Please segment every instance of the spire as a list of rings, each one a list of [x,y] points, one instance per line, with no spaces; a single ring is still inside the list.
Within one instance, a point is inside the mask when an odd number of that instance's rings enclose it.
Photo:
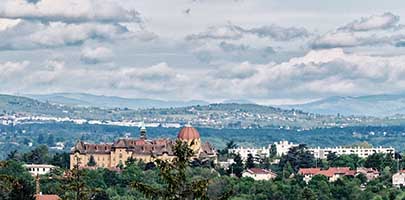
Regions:
[[[144,122],[142,121],[140,124],[140,139],[145,140],[147,139],[146,133],[147,133],[146,127]]]

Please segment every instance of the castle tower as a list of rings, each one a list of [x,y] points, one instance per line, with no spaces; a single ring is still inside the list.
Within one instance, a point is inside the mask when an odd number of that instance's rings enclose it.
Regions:
[[[142,122],[140,128],[140,139],[145,140],[147,139],[147,134],[146,136],[147,132],[146,127],[144,122]]]
[[[177,138],[182,141],[187,142],[192,150],[197,154],[199,153],[201,146],[200,134],[199,133],[195,128],[190,125],[185,125],[180,131],[178,134]]]

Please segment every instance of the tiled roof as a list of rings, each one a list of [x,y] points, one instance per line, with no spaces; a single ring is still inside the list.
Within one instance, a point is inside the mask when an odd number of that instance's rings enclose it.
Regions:
[[[313,174],[313,175],[319,173],[321,169],[319,168],[300,168],[298,172],[298,173],[302,175]]]
[[[316,175],[320,174],[325,176],[330,177],[334,176],[335,174],[339,174],[347,176],[354,176],[356,172],[355,170],[350,170],[350,168],[348,167],[332,167],[326,170],[322,170],[319,168],[301,168],[298,173],[302,175]]]
[[[265,169],[257,168],[251,168],[247,170],[249,173],[254,174],[274,174],[273,172]]]
[[[60,200],[61,198],[57,195],[46,195],[38,194],[40,195],[35,195],[36,199],[37,200]]]

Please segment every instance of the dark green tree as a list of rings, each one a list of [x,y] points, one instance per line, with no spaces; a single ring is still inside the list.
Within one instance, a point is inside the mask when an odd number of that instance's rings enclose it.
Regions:
[[[270,150],[270,157],[273,158],[277,156],[277,149],[275,144],[272,144]]]
[[[93,167],[91,166],[96,166],[97,163],[96,162],[93,155],[91,155],[87,164],[87,166]]]
[[[248,157],[246,163],[246,167],[247,169],[254,168],[255,166],[254,160],[255,160],[252,154],[248,154]]]
[[[194,154],[192,150],[187,143],[177,140],[174,149],[174,153],[175,157],[172,161],[168,161],[157,159],[156,162],[157,167],[159,170],[159,175],[166,184],[163,188],[156,188],[150,185],[143,183],[139,181],[135,181],[132,185],[137,189],[143,193],[147,198],[156,199],[179,200],[204,199],[208,199],[207,195],[207,191],[208,185],[209,180],[204,178],[190,180],[186,175],[186,171],[189,166],[190,159]]]
[[[301,195],[301,199],[304,200],[317,200],[317,196],[316,195],[310,188],[306,187],[305,187],[302,192]]]
[[[229,169],[228,170],[228,174],[233,174],[237,177],[242,177],[242,174],[244,170],[244,167],[242,159],[240,155],[238,154],[237,153],[234,157],[234,163],[230,165]]]
[[[53,134],[49,134],[47,140],[47,145],[49,146],[53,146],[55,143],[54,135]]]
[[[41,145],[34,149],[30,152],[23,154],[23,161],[27,163],[41,164],[48,163],[49,159],[48,151],[48,147],[45,145]]]
[[[70,167],[70,154],[66,152],[62,152],[64,153],[57,153],[53,155],[51,161],[49,162],[53,165],[58,166],[62,168],[67,169]]]
[[[282,156],[281,160],[280,158],[279,168],[284,169],[288,162],[289,164],[290,162],[292,169],[293,167],[294,172],[298,172],[299,168],[306,168],[315,167],[315,159],[313,155],[309,152],[307,150],[305,145],[300,144],[300,145],[296,147],[292,147],[287,154],[287,155]]]

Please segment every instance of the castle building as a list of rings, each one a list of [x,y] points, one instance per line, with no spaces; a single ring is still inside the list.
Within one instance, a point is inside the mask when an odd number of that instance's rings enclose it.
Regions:
[[[79,165],[80,168],[95,168],[99,167],[106,168],[115,168],[120,165],[125,166],[126,161],[130,158],[146,162],[150,162],[155,159],[170,160],[174,158],[173,148],[175,144],[175,140],[165,139],[148,140],[146,134],[146,129],[144,125],[141,125],[139,139],[135,139],[125,138],[119,139],[113,143],[95,144],[91,144],[79,141],[72,147],[70,155],[70,168],[72,169],[75,165]],[[203,160],[209,159],[216,160],[216,152],[213,146],[207,142],[202,144],[199,132],[193,127],[187,125],[182,128],[177,135],[177,139],[188,143],[193,150],[196,158]]]

